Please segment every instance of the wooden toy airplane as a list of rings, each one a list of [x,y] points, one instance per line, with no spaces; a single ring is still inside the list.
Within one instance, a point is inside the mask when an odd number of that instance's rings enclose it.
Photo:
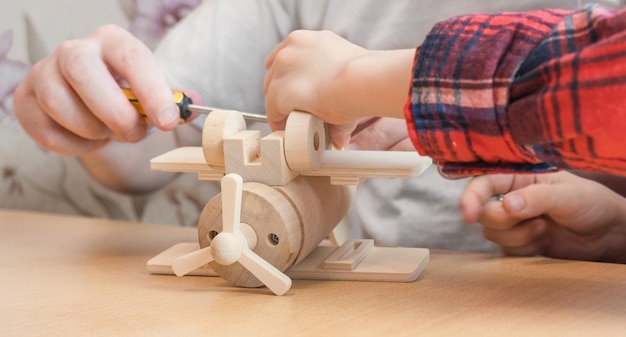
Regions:
[[[235,285],[243,287],[258,287],[264,285],[277,295],[283,295],[291,286],[291,278],[302,279],[353,280],[407,282],[415,280],[429,260],[429,250],[420,248],[375,247],[372,240],[347,241],[339,247],[327,243],[326,238],[347,212],[352,197],[346,185],[356,185],[366,177],[407,177],[421,174],[431,163],[430,158],[420,156],[415,152],[330,150],[324,123],[312,115],[300,112],[290,114],[284,131],[278,131],[261,138],[260,130],[248,130],[241,112],[228,110],[216,110],[207,116],[202,133],[202,147],[181,147],[151,160],[151,169],[172,172],[196,172],[200,180],[221,180],[221,193],[210,200],[201,213],[198,226],[198,243],[183,243],[174,246],[147,262],[150,273],[185,275],[218,275]]]

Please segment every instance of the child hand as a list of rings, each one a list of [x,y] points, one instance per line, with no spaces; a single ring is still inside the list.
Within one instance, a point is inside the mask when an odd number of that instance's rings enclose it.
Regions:
[[[372,118],[366,118],[359,120],[356,128],[351,136],[348,149],[359,150],[390,151],[416,151],[408,134],[407,125],[405,119],[391,118],[384,118],[374,117]]]
[[[303,111],[312,113],[328,123],[332,124],[329,130],[331,138],[338,147],[346,145],[350,135],[355,128],[357,116],[351,114],[352,110],[343,99],[336,90],[336,81],[346,64],[354,59],[366,54],[367,50],[350,43],[337,35],[328,31],[294,31],[267,56],[265,63],[267,72],[264,84],[264,91],[266,95],[266,111],[270,122],[270,126],[273,130],[284,129],[288,114],[293,111]]]
[[[484,227],[484,237],[500,245],[505,254],[526,256],[541,255],[557,258],[618,262],[626,263],[626,203],[624,198],[599,183],[579,177],[567,172],[559,172],[553,174],[531,175],[494,175],[477,177],[469,183],[461,198],[461,205],[465,220],[469,223],[479,221]],[[505,194],[501,201],[492,197]]]
[[[408,92],[415,49],[374,51],[364,49],[328,31],[294,31],[283,42],[268,55],[265,64],[267,70],[264,86],[266,97],[266,110],[272,130],[283,129],[288,115],[293,111],[303,111],[313,114],[329,124],[329,133],[336,147],[341,148],[347,145],[358,119],[365,117],[387,117],[404,118],[404,106],[408,99]]]

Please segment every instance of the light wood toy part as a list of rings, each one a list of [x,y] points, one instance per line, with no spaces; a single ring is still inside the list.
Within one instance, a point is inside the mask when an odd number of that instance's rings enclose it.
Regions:
[[[221,184],[222,190],[222,210],[223,226],[222,231],[213,237],[211,245],[179,257],[173,261],[172,269],[176,275],[182,276],[210,262],[214,261],[223,266],[228,266],[237,262],[239,263],[277,295],[283,295],[291,286],[291,279],[252,251],[256,246],[257,238],[254,232],[248,232],[248,235],[244,235],[244,231],[240,229],[241,225],[240,220],[243,182],[240,176],[235,174],[228,174],[222,178]]]
[[[324,123],[310,114],[298,112],[290,113],[285,131],[274,132],[262,138],[259,130],[248,130],[241,113],[235,111],[215,110],[206,118],[203,130],[202,147],[185,147],[176,149],[153,159],[150,166],[153,170],[197,173],[200,180],[222,180],[222,192],[210,200],[201,213],[198,228],[198,244],[186,244],[175,246],[147,262],[151,273],[218,275],[235,285],[245,287],[266,286],[277,295],[285,294],[291,284],[289,277],[315,279],[394,281],[405,282],[415,280],[428,260],[428,249],[374,247],[373,242],[349,241],[340,247],[321,244],[346,213],[350,204],[351,194],[347,185],[355,185],[366,177],[407,177],[420,174],[430,165],[431,159],[410,152],[360,151],[335,151],[329,149]]]

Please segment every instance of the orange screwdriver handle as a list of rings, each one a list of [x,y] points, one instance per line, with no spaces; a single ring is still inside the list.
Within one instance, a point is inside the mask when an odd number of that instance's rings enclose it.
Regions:
[[[188,96],[181,92],[174,92],[173,95],[174,102],[175,102],[179,109],[180,115],[180,124],[184,123],[188,120],[192,113],[189,108],[189,104],[193,104],[192,100]],[[121,88],[123,92],[129,101],[135,108],[139,114],[145,117],[147,116],[141,104],[138,99],[134,94],[129,88]]]

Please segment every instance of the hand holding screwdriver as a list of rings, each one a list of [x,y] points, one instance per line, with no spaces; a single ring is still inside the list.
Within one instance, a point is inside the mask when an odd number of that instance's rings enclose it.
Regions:
[[[149,116],[149,121],[161,130],[173,130],[179,123],[179,110],[172,100],[172,93],[156,59],[149,49],[124,29],[108,24],[84,39],[66,41],[51,55],[33,66],[28,76],[15,91],[14,98],[16,117],[30,137],[44,149],[66,155],[85,155],[101,148],[112,140],[135,143],[146,137],[147,124],[120,90],[119,80],[123,79],[131,87]],[[200,100],[199,95],[188,93],[196,100]]]
[[[150,170],[147,164],[151,158],[177,147],[186,146],[198,146],[201,142],[201,133],[197,128],[180,125],[180,109],[172,99],[172,92],[159,65],[155,56],[144,44],[123,28],[107,24],[85,38],[66,41],[50,55],[33,66],[27,78],[19,85],[14,94],[15,115],[27,134],[43,149],[65,155],[76,156],[91,175],[104,186],[121,191],[144,192],[153,190],[174,179],[168,175]],[[146,117],[141,116],[120,88],[121,82],[133,89],[132,93],[140,102]],[[201,104],[201,96],[191,91],[185,91],[186,96]],[[149,124],[166,132],[158,132],[146,137]]]
[[[69,156],[77,156],[85,169],[102,185],[118,191],[144,193],[161,188],[176,176],[150,170],[148,163],[151,158],[177,147],[199,145],[201,141],[200,129],[184,125],[179,125],[180,111],[172,99],[172,93],[155,55],[140,41],[124,29],[113,25],[106,25],[84,38],[64,42],[50,55],[33,66],[29,74],[14,93],[15,115],[28,135],[43,149]],[[133,92],[140,101],[148,116],[147,120],[139,114],[120,89],[120,83],[133,88]],[[156,132],[147,137],[147,129],[150,124],[166,132]],[[184,92],[196,102],[201,102],[201,97],[194,92]]]

